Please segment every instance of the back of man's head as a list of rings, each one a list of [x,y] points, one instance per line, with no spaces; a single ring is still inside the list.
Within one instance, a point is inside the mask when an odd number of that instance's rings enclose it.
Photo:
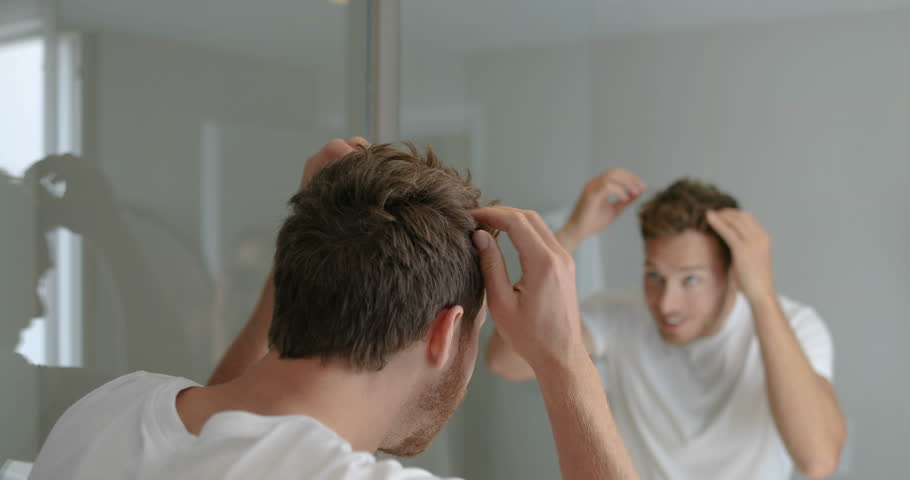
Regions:
[[[468,211],[478,206],[480,191],[453,169],[443,165],[429,148],[423,155],[410,143],[404,151],[387,144],[358,149],[314,176],[310,183],[290,200],[292,212],[279,231],[275,261],[275,305],[268,343],[283,358],[318,358],[343,361],[355,369],[380,370],[391,356],[424,337],[439,310],[456,305],[463,306],[462,333],[469,331],[482,306],[484,290],[478,255],[470,236],[479,226]]]
[[[707,222],[707,211],[728,208],[739,208],[739,202],[731,195],[722,191],[714,185],[690,178],[682,178],[657,193],[640,208],[639,219],[641,234],[645,240],[663,236],[680,234],[689,229],[710,235],[717,239],[722,250],[723,260],[728,267],[731,262],[731,254],[728,246]]]

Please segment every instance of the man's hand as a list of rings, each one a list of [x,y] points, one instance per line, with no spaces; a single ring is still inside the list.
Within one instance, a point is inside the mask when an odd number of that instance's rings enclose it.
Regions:
[[[354,136],[345,141],[338,139],[333,139],[326,144],[315,154],[308,159],[305,165],[299,188],[301,190],[306,186],[316,173],[325,167],[340,160],[350,153],[356,148],[366,148],[370,146],[370,143],[362,137]]]
[[[506,232],[518,251],[523,277],[513,286],[510,281],[502,254],[495,240],[487,231],[474,232],[474,241],[480,252],[489,309],[498,332],[534,370],[549,417],[558,454],[562,478],[618,480],[639,478],[615,426],[597,369],[587,355],[583,344],[576,293],[574,262],[536,212],[504,207],[487,207],[471,211],[478,221]]]
[[[765,372],[770,409],[781,437],[794,463],[803,474],[812,478],[823,478],[831,475],[837,470],[846,436],[844,416],[831,383],[814,370],[776,296],[774,287],[770,236],[751,214],[734,209],[725,209],[708,213],[708,222],[731,248],[736,281],[750,303]]]
[[[53,194],[43,185],[37,189],[39,212],[38,218],[42,229],[48,231],[59,226],[67,228],[76,233],[98,240],[109,234],[112,228],[122,227],[111,182],[95,163],[89,160],[69,154],[48,156],[37,162],[26,171],[25,177],[33,182],[65,183],[65,192],[59,197]]]
[[[639,177],[627,171],[620,169],[611,169],[605,173],[592,178],[587,182],[578,200],[570,218],[556,236],[568,251],[573,252],[581,242],[589,236],[603,230],[608,226],[632,203],[645,191],[646,185]]]
[[[770,236],[752,214],[735,209],[725,209],[708,212],[707,221],[723,239],[731,249],[733,265],[736,280],[744,295],[753,303],[775,298],[776,294],[773,279],[773,269]]]
[[[477,220],[507,233],[518,251],[523,275],[520,281],[513,286],[509,279],[502,253],[493,237],[486,231],[475,231],[474,240],[480,252],[489,308],[498,332],[534,370],[550,366],[564,366],[579,355],[586,356],[581,334],[575,280],[575,267],[572,258],[560,244],[537,212],[504,207],[485,207],[471,211]]]

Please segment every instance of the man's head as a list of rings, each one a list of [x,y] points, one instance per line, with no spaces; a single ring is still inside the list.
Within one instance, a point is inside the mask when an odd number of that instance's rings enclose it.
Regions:
[[[479,226],[468,210],[477,207],[480,192],[454,170],[443,165],[430,150],[421,155],[410,143],[406,152],[384,144],[357,150],[317,173],[303,190],[291,199],[292,212],[279,232],[275,257],[275,309],[269,333],[269,345],[283,358],[317,358],[326,363],[365,373],[382,371],[400,354],[418,344],[425,352],[413,358],[425,359],[433,375],[408,401],[416,409],[407,426],[397,426],[380,448],[401,455],[420,453],[458,407],[476,360],[479,329],[484,313],[484,289],[478,254],[470,237]]]
[[[639,213],[640,228],[645,245],[645,272],[643,281],[647,304],[665,341],[674,344],[686,344],[717,332],[723,320],[723,314],[734,298],[735,290],[729,270],[732,260],[730,249],[708,223],[706,216],[707,212],[725,208],[739,208],[737,200],[714,186],[691,179],[681,179],[659,192],[649,201],[643,205]]]

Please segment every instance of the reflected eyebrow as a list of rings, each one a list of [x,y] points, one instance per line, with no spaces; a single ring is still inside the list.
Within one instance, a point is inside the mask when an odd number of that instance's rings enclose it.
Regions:
[[[704,265],[693,265],[684,267],[674,270],[676,272],[688,272],[708,270],[708,267]],[[649,261],[645,261],[645,267],[651,269],[656,269],[656,265]]]
[[[685,267],[678,269],[678,271],[683,272],[706,270],[709,268],[706,266],[696,265],[698,266],[691,266]]]

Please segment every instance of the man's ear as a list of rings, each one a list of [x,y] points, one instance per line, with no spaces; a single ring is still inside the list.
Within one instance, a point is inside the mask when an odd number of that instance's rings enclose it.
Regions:
[[[459,348],[461,325],[464,311],[461,306],[457,305],[439,311],[431,325],[428,333],[426,357],[432,367],[441,369],[447,365],[450,356],[454,356]]]

